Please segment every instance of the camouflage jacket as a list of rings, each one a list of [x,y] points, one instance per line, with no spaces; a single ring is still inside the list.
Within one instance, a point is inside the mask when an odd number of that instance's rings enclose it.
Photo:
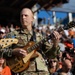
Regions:
[[[40,53],[38,53],[39,55],[37,58],[35,58],[35,60],[31,62],[31,66],[29,66],[29,68],[25,71],[22,72],[21,75],[27,75],[27,74],[23,74],[28,72],[28,73],[34,71],[36,72],[36,70],[39,70],[37,72],[40,71],[41,72],[41,71],[47,72],[46,74],[43,74],[43,75],[49,75],[48,68],[45,61],[45,59],[43,58],[43,54],[44,54],[46,57],[48,57],[48,58],[53,58],[56,57],[57,54],[59,53],[59,49],[58,48],[56,48],[51,45],[48,42],[42,43],[43,45],[40,45],[42,52],[39,51]],[[18,43],[12,47],[12,49],[16,48],[16,47],[24,47],[27,43],[30,42],[33,34],[32,30],[31,32],[29,32],[27,30],[21,30],[21,31],[13,31],[13,32],[8,33],[8,35],[6,35],[6,38],[15,38],[18,39]],[[36,40],[35,43],[37,43],[42,40],[43,38],[42,34],[39,33],[38,32],[35,35],[36,36]],[[12,54],[12,51],[11,52],[8,52],[5,55],[9,56],[8,55],[11,55],[12,56],[11,54]],[[42,53],[43,51],[44,53]],[[42,75],[41,73],[40,75]],[[37,67],[35,68],[35,67]],[[28,74],[28,75],[30,75]],[[40,54],[41,53],[41,54]],[[42,55],[41,54],[42,54]],[[36,66],[35,65],[36,65]],[[35,67],[34,66],[35,66]],[[37,68],[37,69],[36,68]]]

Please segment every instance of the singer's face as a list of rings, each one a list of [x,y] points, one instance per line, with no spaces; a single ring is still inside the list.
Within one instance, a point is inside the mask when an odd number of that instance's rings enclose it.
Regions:
[[[33,19],[33,15],[30,9],[24,8],[26,9],[24,9],[21,11],[20,20],[23,27],[24,28],[25,28],[30,25],[32,25]]]

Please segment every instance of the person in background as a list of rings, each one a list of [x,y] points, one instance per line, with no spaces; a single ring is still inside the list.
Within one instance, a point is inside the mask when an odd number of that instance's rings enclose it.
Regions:
[[[2,28],[0,31],[0,39],[5,37],[6,33],[5,29]]]
[[[70,60],[68,59],[66,59],[62,61],[62,68],[55,72],[53,75],[58,75],[59,73],[63,73],[62,72],[67,74],[68,75],[73,75],[71,71],[72,67],[72,64]]]
[[[74,49],[75,47],[75,33],[71,38],[73,45]]]
[[[59,69],[59,64],[57,59],[50,59],[49,62],[49,70],[51,75]]]
[[[19,30],[21,28],[17,25],[16,24],[15,30]]]
[[[11,72],[10,68],[6,65],[6,60],[2,55],[1,53],[0,56],[0,75],[12,75]]]
[[[14,31],[15,29],[13,24],[11,22],[10,26],[9,30],[10,28],[10,32]]]
[[[8,24],[5,29],[7,34],[8,33],[10,32],[9,26],[8,28]]]

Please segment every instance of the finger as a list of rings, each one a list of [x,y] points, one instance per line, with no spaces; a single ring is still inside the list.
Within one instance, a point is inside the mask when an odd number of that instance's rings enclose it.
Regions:
[[[56,39],[59,39],[60,37],[59,33],[55,31],[54,34]]]
[[[53,33],[55,37],[53,38],[56,39],[57,39],[57,34],[54,30],[54,33]]]
[[[27,52],[24,50],[20,50],[20,53],[25,56],[27,55]]]
[[[28,52],[26,50],[20,49],[21,52]]]
[[[21,52],[19,53],[23,55],[23,56],[27,56],[27,53]]]

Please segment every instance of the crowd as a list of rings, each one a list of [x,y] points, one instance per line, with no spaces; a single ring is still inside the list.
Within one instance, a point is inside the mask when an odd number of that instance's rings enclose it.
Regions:
[[[4,27],[0,26],[0,39],[12,38],[15,39],[15,38],[18,39],[18,43],[17,44],[13,44],[5,48],[0,51],[0,75],[75,75],[75,43],[75,30],[74,25],[70,25],[72,26],[67,29],[64,29],[64,26],[59,25],[52,28],[52,26],[51,25],[43,26],[34,27],[32,22],[34,21],[33,12],[28,8],[23,8],[20,14],[20,19],[22,26],[22,28],[17,26],[14,28],[12,23],[10,27],[10,29],[8,26]],[[9,74],[3,74],[1,73],[6,73],[6,71],[3,72],[4,68],[8,67],[9,71]],[[1,65],[2,60],[5,60],[6,64],[6,66],[4,67],[2,65],[4,62]],[[35,43],[35,44],[32,42],[30,41],[34,41]],[[21,60],[25,63],[23,63],[19,60]],[[20,64],[15,64],[18,63]],[[22,60],[23,59],[25,60]]]

